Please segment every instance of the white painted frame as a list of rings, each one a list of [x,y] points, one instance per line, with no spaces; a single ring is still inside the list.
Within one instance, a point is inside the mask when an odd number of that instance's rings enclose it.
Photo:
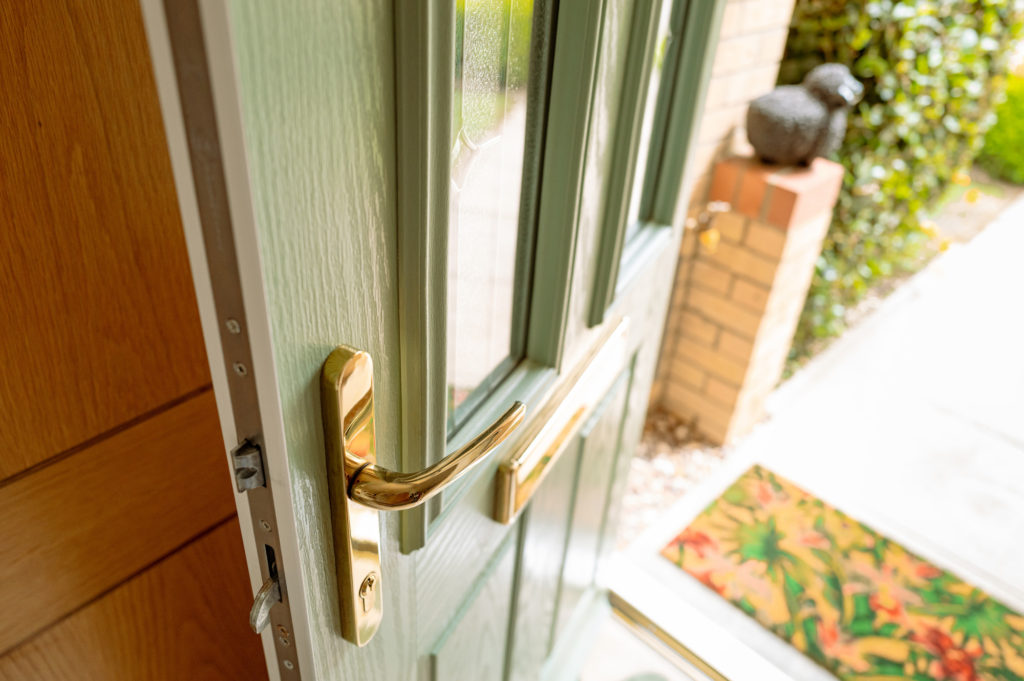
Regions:
[[[304,607],[292,608],[292,640],[299,668],[311,676],[315,668],[306,608],[306,591],[299,560],[299,550],[283,420],[272,348],[272,341],[247,161],[228,6],[219,0],[199,0],[226,184],[253,363],[250,372],[256,384],[263,424],[265,478],[276,499],[274,525],[279,537],[281,553],[278,557],[292,602]],[[233,410],[220,337],[222,327],[217,316],[185,128],[166,18],[161,0],[140,0],[165,130],[223,440],[225,461],[232,472],[231,450],[240,442],[232,416]],[[234,493],[253,594],[263,585],[257,558],[261,543],[257,540],[246,493]],[[272,631],[268,628],[261,636],[270,681],[279,681],[281,677]]]

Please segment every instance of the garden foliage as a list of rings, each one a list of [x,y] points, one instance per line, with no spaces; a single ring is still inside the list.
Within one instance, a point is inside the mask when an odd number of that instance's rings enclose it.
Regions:
[[[1008,81],[1005,100],[996,108],[997,120],[994,126],[988,131],[979,161],[980,165],[992,175],[1017,184],[1024,184],[1024,76],[1011,76]]]
[[[923,211],[936,199],[955,173],[969,167],[994,119],[993,110],[1003,90],[1009,44],[1020,35],[1024,0],[924,0],[900,2],[889,0],[797,0],[779,81],[798,83],[811,68],[823,62],[844,62],[865,86],[865,99],[851,112],[848,133],[836,158],[848,171],[797,332],[790,358],[804,356],[815,340],[841,333],[846,307],[860,299],[867,290],[884,278],[913,270],[921,263],[930,240],[927,228],[922,227]]]

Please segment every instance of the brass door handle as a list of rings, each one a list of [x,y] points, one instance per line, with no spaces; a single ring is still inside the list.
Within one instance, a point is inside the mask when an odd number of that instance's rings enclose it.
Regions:
[[[430,467],[416,473],[398,473],[374,464],[359,465],[355,458],[346,459],[346,473],[349,477],[348,495],[350,499],[368,507],[380,510],[401,510],[418,506],[442,490],[471,468],[504,439],[522,422],[526,410],[524,405],[517,401],[505,413],[468,443]]]
[[[470,470],[520,425],[525,415],[525,406],[517,401],[496,421],[464,446],[426,469],[412,473],[398,473],[376,465],[372,360],[368,353],[340,345],[332,351],[322,366],[320,386],[332,524],[343,637],[360,646],[365,645],[378,629],[383,613],[382,584],[379,549],[380,540],[378,511],[408,509],[423,503]]]

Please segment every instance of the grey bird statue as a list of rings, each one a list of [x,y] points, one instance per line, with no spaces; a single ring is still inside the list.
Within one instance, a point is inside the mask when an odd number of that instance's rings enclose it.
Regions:
[[[829,155],[839,147],[845,134],[848,108],[859,101],[863,93],[863,85],[853,77],[845,65],[829,63],[817,66],[809,72],[800,85],[781,86],[751,102],[747,115],[747,136],[758,157],[765,163],[787,165],[807,165],[816,157]]]

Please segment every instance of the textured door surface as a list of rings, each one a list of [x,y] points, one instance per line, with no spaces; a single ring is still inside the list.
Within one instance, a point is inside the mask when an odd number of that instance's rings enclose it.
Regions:
[[[596,575],[610,547],[629,458],[641,432],[680,238],[673,210],[680,195],[685,139],[669,153],[647,152],[654,123],[654,136],[679,142],[669,105],[680,97],[688,114],[699,98],[674,81],[659,89],[657,76],[679,61],[677,36],[690,3],[641,3],[628,0],[467,0],[447,4],[302,1],[201,5],[225,162],[244,171],[227,179],[244,185],[244,205],[231,207],[236,244],[255,258],[241,258],[265,441],[281,532],[288,534],[279,557],[295,621],[294,650],[304,679],[530,679],[572,676],[572,662],[606,603]],[[373,356],[377,463],[397,470],[416,471],[467,441],[517,399],[527,403],[526,423],[471,473],[423,508],[381,515],[384,615],[380,630],[360,649],[341,637],[318,380],[321,363],[342,342]],[[551,467],[526,506],[505,524],[495,512],[495,476],[500,463],[525,448],[615,329],[626,329],[622,348],[551,455]]]

